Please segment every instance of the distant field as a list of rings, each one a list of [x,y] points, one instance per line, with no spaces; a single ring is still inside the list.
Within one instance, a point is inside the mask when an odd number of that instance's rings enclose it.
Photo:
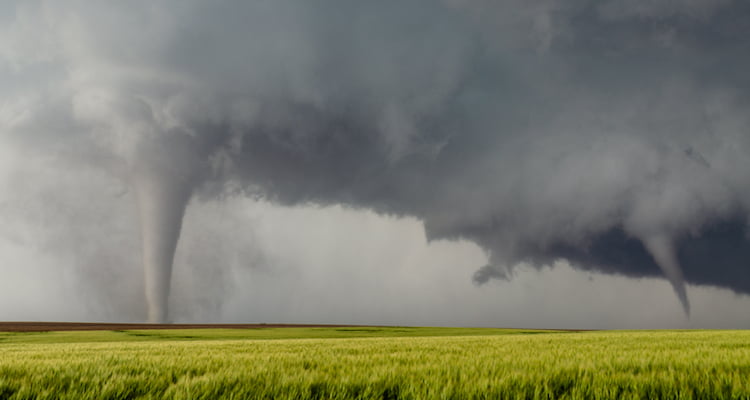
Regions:
[[[411,399],[494,399],[619,398],[750,399],[750,331],[648,331],[570,332],[450,328],[325,327],[311,328],[140,330],[30,333],[0,333],[0,399]]]

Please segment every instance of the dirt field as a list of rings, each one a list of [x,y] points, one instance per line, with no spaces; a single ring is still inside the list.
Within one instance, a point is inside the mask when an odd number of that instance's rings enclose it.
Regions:
[[[66,322],[0,322],[0,332],[31,332],[64,331],[107,330],[133,330],[158,329],[249,329],[293,327],[300,328],[329,327],[348,327],[352,325],[341,325],[269,324],[160,324],[138,323],[88,323]]]

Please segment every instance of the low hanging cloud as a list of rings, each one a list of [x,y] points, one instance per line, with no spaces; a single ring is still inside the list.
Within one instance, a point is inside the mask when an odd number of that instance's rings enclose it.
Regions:
[[[487,252],[490,262],[475,273],[475,282],[510,278],[520,262],[541,266],[567,259],[575,268],[634,277],[664,276],[688,311],[686,283],[722,287],[750,294],[749,244],[746,230],[750,208],[750,137],[748,115],[748,6],[740,2],[590,2],[427,0],[356,3],[340,0],[308,1],[139,1],[120,3],[66,0],[9,2],[0,9],[0,141],[20,152],[45,155],[61,166],[90,166],[118,177],[132,189],[139,211],[150,320],[165,320],[174,253],[188,200],[243,194],[279,204],[342,205],[421,220],[429,239],[463,239],[475,242]]]

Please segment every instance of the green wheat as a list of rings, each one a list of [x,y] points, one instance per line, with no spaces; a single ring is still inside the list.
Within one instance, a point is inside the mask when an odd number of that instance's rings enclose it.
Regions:
[[[0,398],[7,399],[590,399],[750,399],[750,331],[622,331],[570,333],[446,328],[331,328],[301,329],[140,331],[112,332],[63,332],[28,334],[0,334]]]

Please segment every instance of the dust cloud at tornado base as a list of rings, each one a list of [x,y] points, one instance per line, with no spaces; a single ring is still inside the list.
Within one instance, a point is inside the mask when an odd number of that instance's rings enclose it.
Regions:
[[[278,206],[343,207],[417,221],[432,244],[447,240],[479,248],[486,257],[473,277],[476,284],[514,277],[517,268],[585,271],[640,279],[666,277],[686,313],[690,311],[690,284],[725,288],[738,293],[750,293],[747,233],[750,169],[747,100],[745,24],[748,8],[739,2],[695,2],[680,4],[575,1],[560,5],[548,2],[416,1],[356,5],[334,0],[313,7],[305,2],[227,2],[210,8],[199,2],[130,3],[126,6],[77,1],[8,3],[0,12],[5,23],[0,42],[1,95],[0,140],[16,157],[6,167],[15,183],[29,186],[26,192],[13,186],[3,194],[4,235],[14,248],[87,266],[87,278],[61,277],[107,297],[125,318],[145,318],[155,321],[167,319],[167,303],[173,303],[176,319],[182,303],[168,300],[179,294],[181,254],[179,250],[183,211],[246,197]],[[192,274],[220,286],[222,267],[215,264]],[[133,278],[134,254],[145,267],[144,283]],[[209,232],[205,224],[182,231],[184,239]],[[68,170],[67,176],[44,180],[44,168]],[[243,257],[261,260],[264,250],[250,245]],[[97,195],[78,199],[71,187]],[[218,300],[207,297],[200,302],[210,309]],[[331,280],[336,287],[348,285],[344,278]],[[132,295],[140,284],[145,300]],[[216,240],[215,249],[229,246]]]

